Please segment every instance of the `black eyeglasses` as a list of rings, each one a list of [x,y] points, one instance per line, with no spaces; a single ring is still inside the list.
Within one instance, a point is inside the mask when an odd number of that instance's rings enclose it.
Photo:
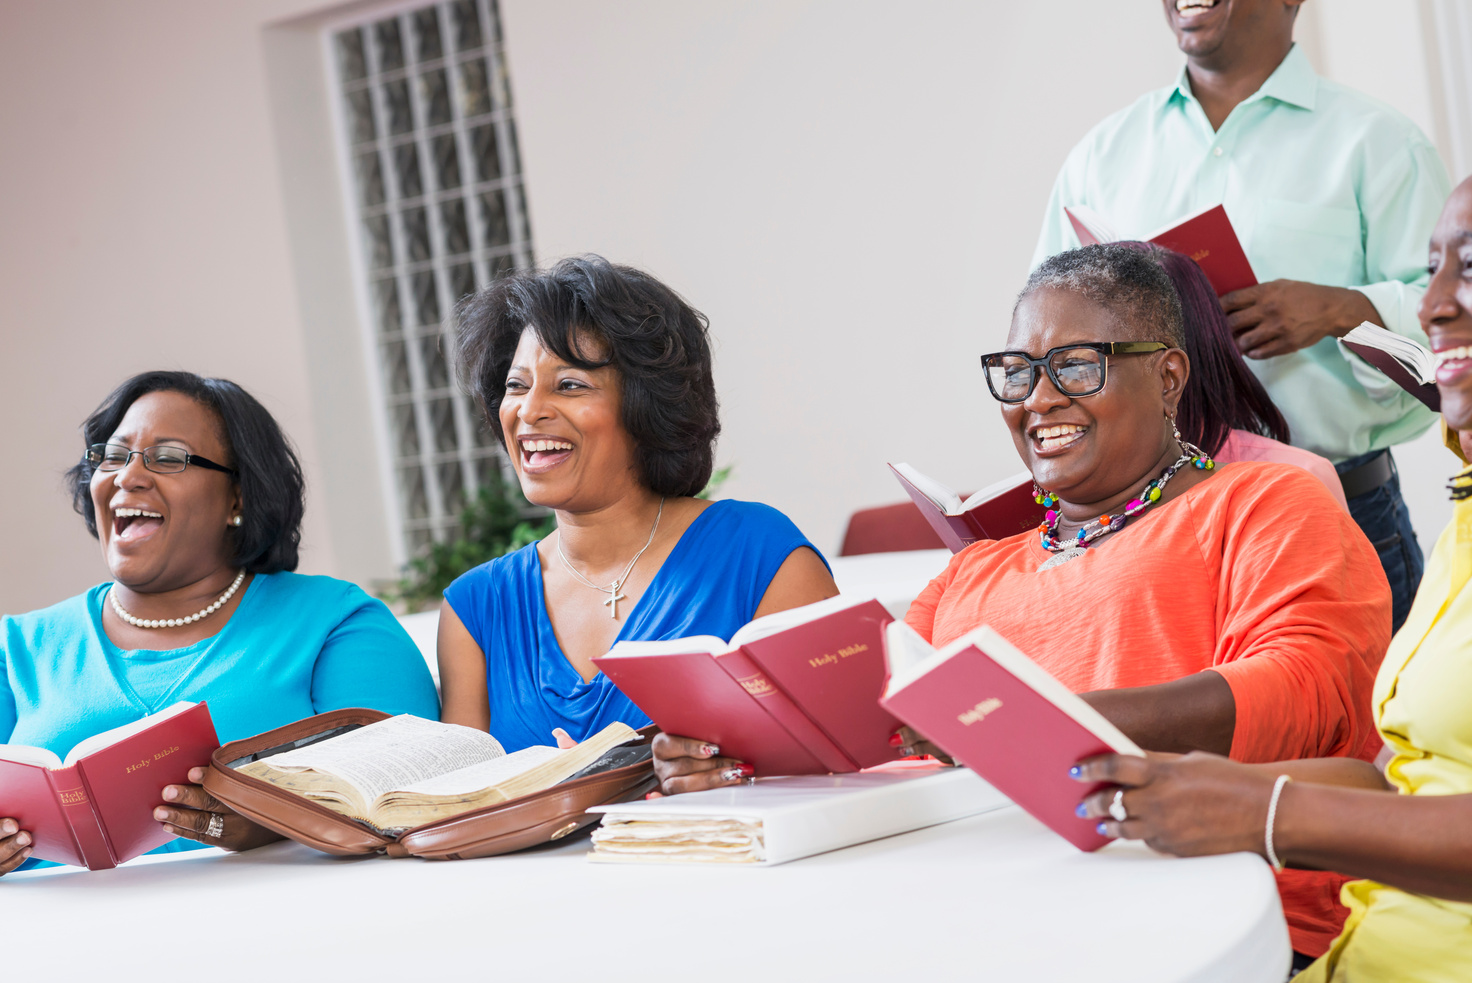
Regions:
[[[1042,358],[1033,358],[1027,352],[1010,351],[983,355],[981,359],[990,393],[1002,403],[1019,403],[1027,399],[1034,390],[1043,370],[1060,393],[1074,398],[1092,395],[1104,389],[1107,373],[1107,355],[1143,354],[1170,349],[1170,345],[1158,342],[1127,342],[1093,343],[1084,342],[1050,349]]]
[[[181,448],[163,445],[134,450],[122,445],[101,443],[88,446],[83,460],[97,471],[108,472],[117,471],[127,467],[134,455],[140,455],[147,470],[157,473],[179,473],[192,466],[218,471],[238,478],[238,471],[200,456],[190,454]]]

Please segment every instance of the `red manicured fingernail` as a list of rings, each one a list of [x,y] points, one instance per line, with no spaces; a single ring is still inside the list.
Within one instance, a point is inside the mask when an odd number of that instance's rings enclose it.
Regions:
[[[701,746],[701,752],[707,757],[713,757],[719,755],[721,749],[716,745],[707,743]]]
[[[736,769],[739,773],[741,777],[750,777],[755,775],[755,769],[753,765],[742,763]]]
[[[905,743],[904,737],[899,733],[897,732],[888,739],[889,746],[897,748],[903,746]]]
[[[663,797],[663,793],[656,791],[652,791],[648,793],[644,796],[645,800],[650,800],[660,798],[658,797]]]

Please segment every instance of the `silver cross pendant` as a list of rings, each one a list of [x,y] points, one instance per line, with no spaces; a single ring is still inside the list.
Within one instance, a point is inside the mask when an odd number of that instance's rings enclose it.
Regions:
[[[616,582],[608,588],[609,598],[603,602],[604,606],[610,606],[610,614],[612,619],[617,620],[617,606],[619,601],[626,599],[626,595],[619,593],[621,587],[621,583]]]

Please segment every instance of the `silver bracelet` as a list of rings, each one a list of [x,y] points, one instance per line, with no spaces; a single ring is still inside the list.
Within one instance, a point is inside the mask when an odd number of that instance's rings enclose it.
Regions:
[[[1280,796],[1284,787],[1292,778],[1286,774],[1282,774],[1277,777],[1271,796],[1267,814],[1265,834],[1265,854],[1275,871],[1282,872],[1284,865],[1275,852],[1273,838],[1275,819]]]

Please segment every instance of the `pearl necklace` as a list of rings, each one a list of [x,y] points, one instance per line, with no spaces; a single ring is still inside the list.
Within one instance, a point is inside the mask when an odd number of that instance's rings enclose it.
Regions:
[[[665,499],[662,497],[655,520],[648,539],[644,545],[634,556],[622,574],[606,587],[592,583],[575,568],[562,550],[562,538],[559,533],[557,545],[558,556],[574,577],[586,586],[600,592],[605,592],[609,595],[602,605],[609,607],[611,618],[617,620],[617,606],[619,601],[626,599],[626,595],[620,593],[623,584],[631,574],[638,561],[652,543],[659,525]]]
[[[115,613],[126,622],[135,627],[148,628],[176,627],[192,623],[209,616],[229,601],[241,585],[245,576],[243,568],[236,576],[229,588],[209,606],[198,612],[185,618],[169,619],[140,619],[125,610],[121,605],[114,590],[109,589],[108,598]]]

